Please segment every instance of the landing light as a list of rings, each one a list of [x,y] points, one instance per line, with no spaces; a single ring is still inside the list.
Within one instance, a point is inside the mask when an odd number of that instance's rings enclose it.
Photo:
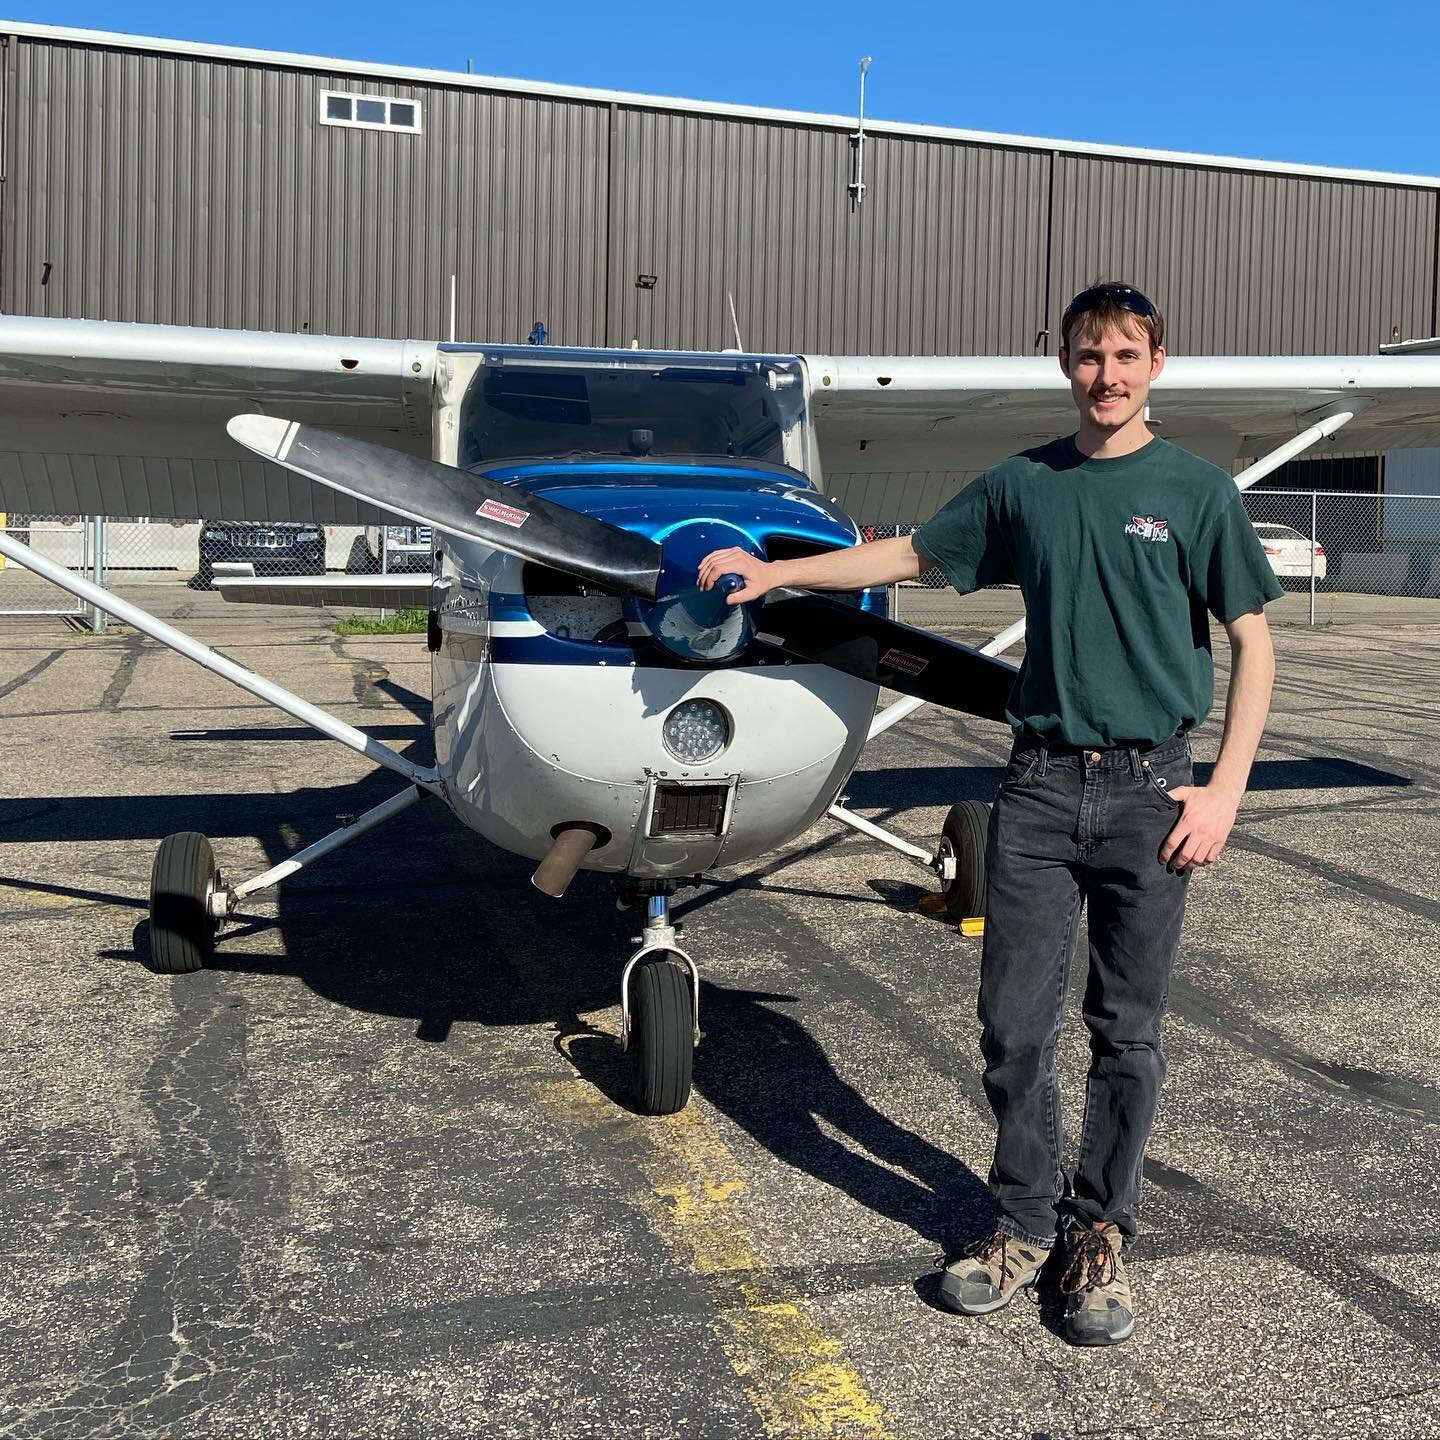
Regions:
[[[684,701],[673,709],[665,720],[662,733],[666,748],[679,762],[691,765],[700,764],[716,756],[729,741],[729,724],[725,712],[713,702],[701,699]]]

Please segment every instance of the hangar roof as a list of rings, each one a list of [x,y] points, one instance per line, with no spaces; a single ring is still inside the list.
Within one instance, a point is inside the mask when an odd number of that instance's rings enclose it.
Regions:
[[[855,117],[719,103],[477,75],[467,73],[237,47],[0,19],[0,33],[56,42],[243,62],[279,68],[305,69],[414,83],[578,100],[721,117],[854,130]],[[956,142],[1223,169],[1440,189],[1440,177],[1278,162],[1259,159],[1148,149],[879,120],[866,116],[866,132],[947,139]]]

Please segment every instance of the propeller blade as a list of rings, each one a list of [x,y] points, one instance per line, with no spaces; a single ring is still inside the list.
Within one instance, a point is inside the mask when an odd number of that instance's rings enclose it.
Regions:
[[[656,600],[661,558],[661,546],[641,536],[597,518],[457,468],[319,428],[268,416],[250,414],[234,416],[226,425],[230,436],[245,448],[296,473],[395,514],[547,566],[622,594]]]
[[[1017,672],[1016,667],[964,645],[811,592],[781,587],[768,592],[758,621],[757,638],[796,656],[957,711],[997,721],[1005,720],[1005,706]]]

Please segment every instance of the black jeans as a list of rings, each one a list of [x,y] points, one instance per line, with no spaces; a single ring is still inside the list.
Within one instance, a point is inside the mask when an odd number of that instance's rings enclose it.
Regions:
[[[1059,1223],[1114,1221],[1128,1238],[1136,1233],[1142,1161],[1165,1072],[1162,1021],[1183,919],[1188,880],[1168,871],[1157,855],[1181,808],[1165,791],[1193,783],[1189,742],[1180,735],[1150,750],[1116,749],[1074,752],[1018,741],[991,816],[987,850],[988,892],[979,1002],[986,1091],[999,1127],[990,1183],[1000,1209],[1000,1228],[1035,1245],[1051,1244]],[[1070,1177],[1064,1170],[1061,1108],[1054,1062],[1082,904],[1088,906],[1089,966],[1083,1008],[1091,1055],[1077,1165]]]

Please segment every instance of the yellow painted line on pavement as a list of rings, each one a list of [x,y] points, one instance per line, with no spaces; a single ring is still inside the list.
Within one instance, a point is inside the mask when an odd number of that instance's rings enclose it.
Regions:
[[[770,1435],[808,1437],[861,1437],[865,1440],[890,1440],[883,1411],[837,1341],[824,1331],[793,1287],[775,1275],[746,1232],[737,1202],[747,1188],[739,1161],[701,1113],[693,1107],[676,1115],[643,1121],[648,1146],[640,1162],[651,1188],[637,1197],[655,1229],[683,1264],[713,1282],[720,1308],[714,1327],[721,1345]],[[576,1128],[596,1131],[631,1122],[595,1087],[579,1078],[542,1085],[546,1099],[567,1112]]]

